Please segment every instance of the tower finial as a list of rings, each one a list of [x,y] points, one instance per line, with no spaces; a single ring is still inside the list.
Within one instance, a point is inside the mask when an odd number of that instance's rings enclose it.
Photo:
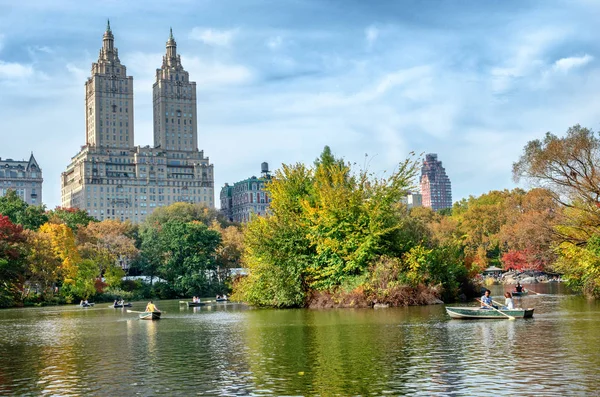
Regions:
[[[108,18],[107,21],[106,32],[111,32],[110,21]]]
[[[170,27],[170,34],[169,38],[170,40],[174,40],[173,34],[172,31],[172,27]]]

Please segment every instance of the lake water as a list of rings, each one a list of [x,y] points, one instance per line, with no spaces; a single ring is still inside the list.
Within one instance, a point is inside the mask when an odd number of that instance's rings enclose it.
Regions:
[[[442,306],[378,309],[302,310],[262,310],[229,303],[197,308],[180,307],[178,301],[164,301],[157,304],[165,312],[161,321],[140,321],[135,314],[101,305],[86,310],[75,306],[0,310],[0,395],[100,395],[106,396],[153,395],[320,395],[324,396],[379,395],[470,395],[474,396],[523,395],[531,396],[600,395],[600,303],[561,293],[562,286],[555,284],[539,284],[534,289],[550,294],[523,297],[519,302],[525,307],[535,307],[534,319],[523,320],[450,320]],[[503,286],[494,286],[492,293],[500,300]],[[144,303],[134,304],[133,310],[143,310]]]

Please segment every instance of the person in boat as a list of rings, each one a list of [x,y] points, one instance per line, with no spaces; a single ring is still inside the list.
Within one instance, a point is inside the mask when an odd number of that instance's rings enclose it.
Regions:
[[[198,301],[198,299],[195,295],[192,299],[192,303],[197,303]]]
[[[86,298],[83,302],[84,307],[85,306],[90,304],[89,303],[87,299]]]
[[[116,306],[120,303],[119,302],[116,298],[113,304],[115,306]]]
[[[84,302],[82,299],[80,302],[80,306],[83,306]]]
[[[481,298],[481,307],[484,308],[488,308],[492,307],[497,309],[497,307],[493,305],[493,302],[491,296],[490,297],[491,291],[487,289],[486,289],[484,294]]]
[[[515,292],[521,293],[523,291],[523,287],[521,286],[520,282],[518,282],[515,288]]]
[[[153,302],[152,299],[147,305],[145,311],[148,312],[160,312],[160,311]]]
[[[512,298],[512,294],[509,292],[505,292],[505,304],[502,308],[502,309],[507,310],[513,310],[514,308],[514,304]]]

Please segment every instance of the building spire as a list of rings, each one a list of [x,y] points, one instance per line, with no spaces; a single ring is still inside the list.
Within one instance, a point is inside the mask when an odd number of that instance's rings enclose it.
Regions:
[[[170,27],[170,33],[169,40],[174,40],[173,34],[172,31],[172,27]]]
[[[109,33],[111,32],[110,21],[108,18],[107,21],[106,32],[110,32]]]

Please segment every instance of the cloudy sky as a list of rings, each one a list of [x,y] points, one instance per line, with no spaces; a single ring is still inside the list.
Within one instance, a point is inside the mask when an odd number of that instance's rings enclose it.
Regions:
[[[454,200],[495,189],[512,188],[511,165],[519,156],[525,143],[550,131],[561,134],[574,123],[600,130],[600,29],[600,2],[589,0],[502,0],[492,1],[380,0],[263,0],[79,1],[0,1],[0,158],[23,159],[33,151],[44,172],[44,201],[50,208],[60,204],[60,174],[85,142],[84,109],[84,83],[97,56],[107,17],[111,23],[121,61],[134,78],[135,108],[135,140],[138,145],[153,144],[151,94],[155,69],[160,66],[171,25],[184,66],[197,83],[200,147],[215,165],[216,199],[221,186],[259,173],[261,161],[267,161],[273,170],[283,163],[312,162],[326,144],[331,146],[335,154],[379,174],[391,170],[411,152],[437,153],[452,181]]]

